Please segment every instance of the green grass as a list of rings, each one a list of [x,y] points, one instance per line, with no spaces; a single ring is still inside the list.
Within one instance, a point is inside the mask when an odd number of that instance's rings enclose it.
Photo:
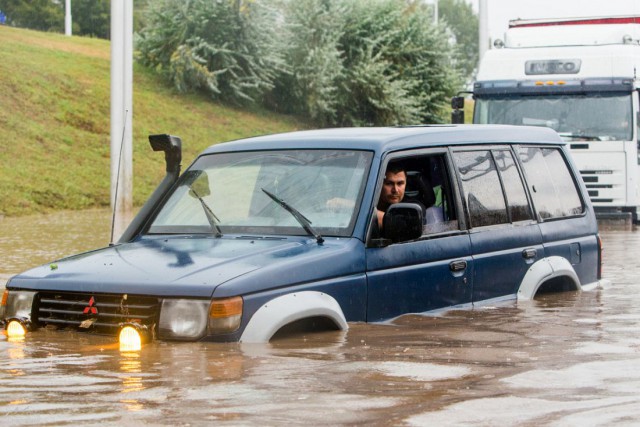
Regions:
[[[63,209],[80,209],[109,206],[110,193],[110,44],[105,40],[65,36],[0,26],[0,151],[0,215],[21,215]],[[134,204],[138,206],[144,202],[164,175],[164,156],[151,150],[148,141],[148,134],[168,133],[180,136],[183,141],[183,167],[189,165],[200,151],[213,144],[242,137],[304,128],[309,126],[295,118],[258,111],[253,112],[222,106],[202,96],[178,94],[154,72],[136,64],[134,68],[133,103],[133,126]]]

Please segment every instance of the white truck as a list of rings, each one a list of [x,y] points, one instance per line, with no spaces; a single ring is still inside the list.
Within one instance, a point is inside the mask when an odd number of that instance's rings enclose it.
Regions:
[[[640,74],[640,16],[620,16],[614,17],[529,20],[512,20],[503,42],[498,39],[482,59],[473,88],[474,108],[473,123],[532,125],[545,126],[556,130],[570,145],[572,156],[579,169],[599,218],[623,219],[637,223],[640,202],[638,140]],[[459,122],[462,115],[460,96],[453,99],[453,122]]]

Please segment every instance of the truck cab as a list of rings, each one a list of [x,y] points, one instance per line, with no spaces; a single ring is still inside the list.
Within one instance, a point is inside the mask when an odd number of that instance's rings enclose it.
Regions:
[[[493,44],[497,47],[487,51],[481,61],[476,81],[473,87],[474,109],[473,124],[506,124],[550,127],[567,142],[587,188],[598,217],[619,217],[638,222],[638,207],[640,203],[638,137],[639,86],[635,70],[640,69],[640,17],[611,17],[603,18],[548,19],[542,20],[513,20],[503,40]]]

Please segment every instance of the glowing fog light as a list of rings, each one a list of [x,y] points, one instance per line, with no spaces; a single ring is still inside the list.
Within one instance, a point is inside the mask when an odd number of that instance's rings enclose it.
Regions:
[[[16,320],[10,320],[7,325],[6,329],[8,338],[18,338],[26,336],[27,329],[20,321]]]
[[[120,332],[119,337],[120,351],[137,351],[141,350],[142,344],[142,337],[138,329],[133,326],[128,325],[123,327]]]
[[[165,339],[190,340],[195,340],[200,338],[205,334],[207,325],[209,304],[210,300],[170,299],[166,299],[162,301],[158,330],[159,337]]]
[[[143,344],[146,344],[153,340],[153,332],[145,325],[141,325],[134,322],[120,323],[121,327],[119,337],[120,351],[128,352],[141,350]]]

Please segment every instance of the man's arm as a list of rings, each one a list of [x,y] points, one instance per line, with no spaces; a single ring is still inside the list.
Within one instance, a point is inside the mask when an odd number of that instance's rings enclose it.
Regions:
[[[376,209],[376,213],[378,222],[379,229],[382,230],[383,226],[383,219],[385,212],[380,210]]]

